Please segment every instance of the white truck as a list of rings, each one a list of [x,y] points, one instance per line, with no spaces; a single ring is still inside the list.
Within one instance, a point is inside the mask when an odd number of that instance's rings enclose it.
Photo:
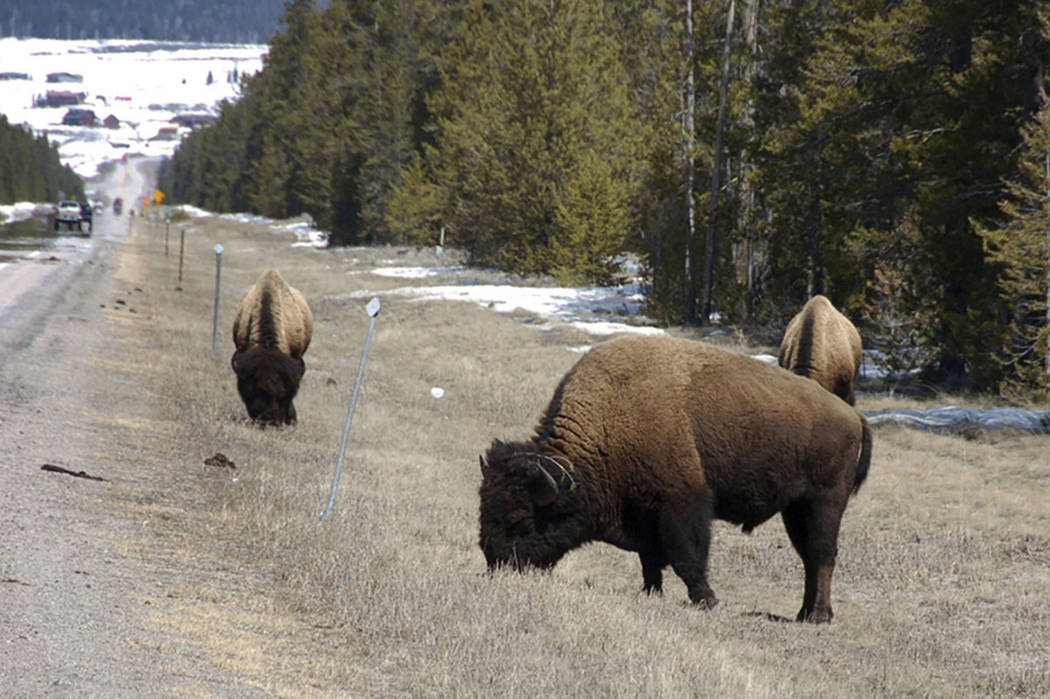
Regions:
[[[78,231],[83,232],[83,212],[79,202],[72,200],[64,200],[59,203],[55,216],[54,225],[55,231],[60,230],[64,223],[71,232],[75,225]]]

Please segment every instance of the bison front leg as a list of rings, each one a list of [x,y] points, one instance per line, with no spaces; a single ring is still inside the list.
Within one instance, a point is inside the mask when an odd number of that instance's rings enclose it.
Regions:
[[[707,580],[707,567],[710,542],[710,524],[713,511],[710,494],[706,492],[687,502],[669,503],[661,510],[659,523],[660,535],[666,557],[675,572],[686,584],[690,600],[703,608],[712,609],[719,603]]]
[[[660,551],[648,550],[644,550],[639,553],[642,567],[643,579],[643,591],[647,594],[662,594],[662,569],[669,563]]]
[[[844,505],[834,498],[830,499],[796,503],[782,511],[782,517],[791,542],[802,559],[805,573],[805,587],[803,601],[796,620],[817,623],[829,623],[833,616],[831,601],[831,585],[837,552],[837,539]]]

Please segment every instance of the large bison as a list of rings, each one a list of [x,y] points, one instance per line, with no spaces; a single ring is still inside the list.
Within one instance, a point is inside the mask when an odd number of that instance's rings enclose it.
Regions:
[[[861,338],[855,326],[822,295],[816,295],[792,318],[787,327],[779,349],[778,360],[780,366],[798,375],[810,378],[851,405],[855,405],[854,382],[862,361],[862,347]]]
[[[659,592],[667,564],[684,581],[693,603],[712,609],[718,602],[706,579],[712,516],[740,525],[747,533],[779,512],[805,568],[805,591],[798,619],[825,623],[832,618],[830,595],[840,521],[848,500],[864,481],[870,464],[871,434],[864,416],[814,383],[776,367],[699,342],[663,337],[627,337],[600,344],[582,357],[560,382],[530,441],[516,443],[494,442],[481,459],[479,543],[489,566],[551,568],[565,553],[589,541],[601,541],[640,554],[645,592]]]
[[[237,388],[251,418],[264,424],[287,424],[296,421],[296,412],[292,402],[305,370],[305,364],[302,357],[310,343],[313,325],[312,313],[303,294],[285,281],[276,269],[271,268],[265,271],[254,285],[246,289],[239,301],[233,326],[233,337],[236,349],[230,362],[237,377]]]

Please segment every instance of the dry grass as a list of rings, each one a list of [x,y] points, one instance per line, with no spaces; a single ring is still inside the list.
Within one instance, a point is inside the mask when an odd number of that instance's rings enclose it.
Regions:
[[[478,454],[494,439],[527,436],[559,379],[579,356],[567,349],[593,341],[573,330],[547,330],[470,305],[384,300],[360,394],[334,516],[320,522],[367,323],[362,301],[338,301],[340,293],[413,284],[359,273],[379,260],[431,264],[431,253],[387,249],[320,252],[291,247],[291,234],[271,234],[264,225],[205,219],[193,223],[183,292],[174,291],[174,259],[165,260],[153,232],[135,239],[151,289],[157,359],[149,389],[165,395],[163,415],[175,425],[175,459],[209,487],[195,524],[181,542],[187,558],[223,563],[215,590],[169,589],[179,603],[157,614],[156,624],[196,640],[205,660],[265,677],[261,688],[280,695],[425,696],[1050,696],[1050,469],[1046,437],[1011,435],[969,439],[914,432],[891,426],[878,429],[870,478],[845,514],[834,593],[835,622],[823,628],[781,621],[795,616],[802,594],[802,568],[777,520],[748,536],[721,524],[715,527],[710,580],[722,603],[714,615],[689,608],[683,585],[669,572],[663,598],[643,597],[637,556],[598,544],[570,554],[551,574],[486,574],[477,541]],[[317,326],[297,404],[299,425],[263,431],[247,423],[228,366],[232,309],[241,290],[270,264],[307,295]],[[219,240],[226,246],[219,359],[210,360],[213,245]],[[218,590],[239,568],[267,572],[268,589]],[[238,464],[234,472],[199,465],[218,450]],[[861,409],[905,404],[901,400],[861,398]],[[432,385],[446,390],[441,400],[429,396]]]

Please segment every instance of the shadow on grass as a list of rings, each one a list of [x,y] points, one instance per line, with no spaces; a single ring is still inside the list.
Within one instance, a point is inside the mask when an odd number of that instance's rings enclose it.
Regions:
[[[741,616],[755,618],[763,618],[769,621],[780,623],[796,623],[796,620],[768,612],[753,611],[749,612],[746,612]]]

